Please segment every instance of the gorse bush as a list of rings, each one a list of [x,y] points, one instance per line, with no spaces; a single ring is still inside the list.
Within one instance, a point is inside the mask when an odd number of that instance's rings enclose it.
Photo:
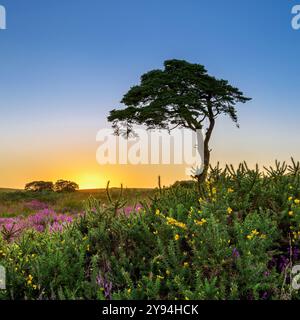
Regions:
[[[150,201],[140,203],[129,210],[122,207],[126,204],[121,197],[105,206],[91,198],[86,204],[85,213],[79,216],[74,222],[63,227],[63,231],[55,232],[50,230],[40,233],[34,230],[27,230],[19,238],[12,242],[0,240],[0,264],[7,268],[7,290],[0,293],[3,299],[299,299],[299,292],[291,289],[291,267],[300,263],[299,249],[300,227],[300,177],[299,164],[293,161],[291,167],[277,162],[274,168],[266,168],[262,173],[257,168],[253,170],[242,164],[235,170],[231,165],[221,170],[219,166],[210,170],[207,182],[201,186],[201,195],[196,184],[185,186],[178,185],[168,188],[159,188]]]

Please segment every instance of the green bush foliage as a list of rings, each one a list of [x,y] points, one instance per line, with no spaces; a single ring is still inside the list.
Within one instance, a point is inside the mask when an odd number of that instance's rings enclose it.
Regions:
[[[13,243],[0,240],[0,264],[7,268],[7,290],[0,291],[1,299],[183,299],[224,299],[228,300],[245,299],[299,299],[299,292],[291,289],[291,267],[299,263],[300,211],[300,177],[299,164],[294,163],[290,166],[276,162],[275,168],[266,168],[264,172],[250,169],[242,163],[237,170],[230,166],[225,169],[211,168],[207,183],[202,186],[200,195],[196,185],[187,187],[179,185],[168,188],[159,188],[150,201],[139,204],[139,210],[134,209],[130,214],[111,201],[110,205],[102,205],[98,200],[90,199],[86,204],[85,213],[61,232],[49,232],[39,233],[29,230]]]

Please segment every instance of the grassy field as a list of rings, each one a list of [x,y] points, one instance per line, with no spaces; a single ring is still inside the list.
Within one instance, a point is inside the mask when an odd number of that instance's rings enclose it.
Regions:
[[[13,192],[20,191],[18,189],[6,188],[0,188],[0,193],[4,193]]]

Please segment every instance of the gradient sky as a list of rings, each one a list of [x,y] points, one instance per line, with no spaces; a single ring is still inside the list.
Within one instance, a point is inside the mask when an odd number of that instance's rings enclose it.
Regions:
[[[109,127],[106,117],[110,109],[118,107],[123,94],[133,85],[138,83],[141,74],[154,68],[161,68],[164,60],[174,58],[187,60],[205,65],[210,74],[227,79],[254,100],[238,108],[241,128],[237,129],[227,118],[218,120],[212,143],[212,161],[235,164],[246,159],[251,166],[257,162],[262,165],[272,164],[275,159],[287,160],[292,156],[300,160],[299,138],[300,134],[299,118],[300,84],[300,32],[291,28],[291,10],[300,0],[153,0],[106,0],[0,0],[7,10],[7,30],[0,32],[0,187],[23,187],[26,182],[37,179],[54,180],[61,178],[76,180],[82,188],[102,187],[109,178],[114,186],[122,182],[127,186],[145,187],[156,185],[157,175],[161,174],[164,185],[179,179],[187,179],[183,166],[100,166],[96,161],[96,134],[99,129]]]

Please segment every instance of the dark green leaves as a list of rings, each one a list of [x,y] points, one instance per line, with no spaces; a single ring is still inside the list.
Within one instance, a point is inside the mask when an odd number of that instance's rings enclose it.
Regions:
[[[250,100],[238,89],[229,85],[228,81],[223,80],[219,80],[209,75],[204,67],[199,64],[192,64],[186,61],[180,60],[167,60],[164,64],[164,70],[153,70],[141,76],[141,84],[131,88],[124,96],[121,102],[127,107],[120,110],[112,110],[107,120],[112,122],[117,134],[130,134],[134,124],[141,125],[145,125],[149,130],[154,128],[171,130],[174,125],[184,128],[188,128],[194,130],[201,129],[204,121],[208,118],[210,121],[214,119],[220,114],[228,114],[234,122],[237,122],[237,116],[235,106],[239,102],[244,103]]]

